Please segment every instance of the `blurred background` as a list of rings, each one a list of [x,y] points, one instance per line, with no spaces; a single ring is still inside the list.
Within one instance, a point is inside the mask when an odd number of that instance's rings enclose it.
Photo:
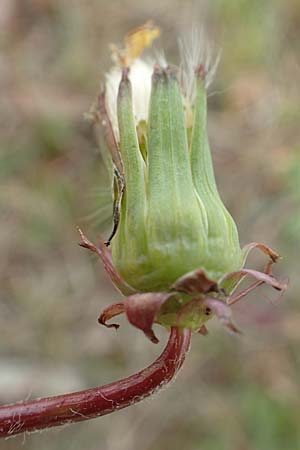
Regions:
[[[235,309],[235,318],[244,335],[231,337],[217,322],[210,323],[208,337],[194,336],[192,349],[182,371],[168,389],[141,404],[97,420],[0,442],[0,449],[61,450],[164,450],[253,450],[300,449],[300,322],[298,273],[300,244],[300,165],[299,160],[300,122],[300,10],[298,0],[225,0],[202,1],[180,0],[115,0],[0,0],[0,245],[0,402],[8,402],[67,392],[107,383],[130,374],[148,364],[163,348],[168,333],[158,330],[162,342],[156,347],[123,320],[117,333],[97,325],[98,314],[108,304],[121,298],[109,282],[98,260],[77,245],[76,225],[80,225],[92,240],[106,236],[111,214],[108,178],[100,155],[92,125],[83,116],[93,102],[101,80],[110,66],[109,43],[120,43],[129,30],[151,19],[163,30],[157,46],[165,49],[169,62],[178,63],[177,38],[195,25],[204,25],[209,35],[222,51],[222,58],[216,78],[209,92],[209,132],[217,179],[223,199],[239,226],[241,242],[262,241],[276,249],[284,257],[275,269],[276,274],[290,277],[290,288],[283,298],[269,288],[259,288]],[[255,251],[247,265],[262,270],[266,259]]]

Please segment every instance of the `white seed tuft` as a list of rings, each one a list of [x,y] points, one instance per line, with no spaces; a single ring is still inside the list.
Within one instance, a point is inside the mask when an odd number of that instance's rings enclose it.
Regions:
[[[136,124],[138,124],[142,119],[147,121],[151,90],[151,78],[153,70],[153,63],[147,62],[137,58],[130,67],[129,78],[132,85],[132,94],[133,108]],[[108,111],[115,134],[118,138],[117,104],[117,98],[119,85],[121,78],[121,67],[114,67],[106,76],[106,98]]]
[[[204,66],[205,74],[205,87],[207,88],[212,82],[220,60],[221,52],[216,50],[216,49],[208,40],[204,30],[193,27],[191,31],[184,38],[180,38],[178,43],[179,47],[181,62],[181,78],[182,86],[186,101],[190,105],[194,104],[196,92],[196,84],[195,71],[201,64]]]

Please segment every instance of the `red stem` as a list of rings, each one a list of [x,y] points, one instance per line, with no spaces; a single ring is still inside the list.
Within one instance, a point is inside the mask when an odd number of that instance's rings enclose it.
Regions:
[[[168,342],[164,351],[151,365],[139,372],[126,378],[104,386],[73,393],[8,405],[0,406],[0,437],[7,437],[17,434],[86,420],[108,414],[136,403],[149,396],[170,381],[181,367],[189,348],[191,331],[172,328]]]

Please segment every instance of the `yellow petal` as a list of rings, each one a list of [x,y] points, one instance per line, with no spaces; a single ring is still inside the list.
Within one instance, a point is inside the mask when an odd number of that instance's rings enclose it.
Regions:
[[[131,31],[125,36],[124,41],[125,46],[124,49],[119,49],[116,45],[111,45],[112,57],[114,60],[118,62],[121,66],[126,67],[130,66],[142,53],[145,48],[151,47],[152,43],[160,34],[160,29],[154,25],[152,21],[147,21],[147,22]]]

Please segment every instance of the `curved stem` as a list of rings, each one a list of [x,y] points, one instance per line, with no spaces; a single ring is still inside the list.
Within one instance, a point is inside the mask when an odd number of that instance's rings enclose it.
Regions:
[[[151,365],[139,372],[124,379],[99,387],[73,393],[8,405],[0,406],[0,437],[7,437],[17,434],[86,420],[108,414],[136,403],[149,396],[170,381],[181,367],[189,348],[191,331],[172,328],[168,342],[164,351]]]

